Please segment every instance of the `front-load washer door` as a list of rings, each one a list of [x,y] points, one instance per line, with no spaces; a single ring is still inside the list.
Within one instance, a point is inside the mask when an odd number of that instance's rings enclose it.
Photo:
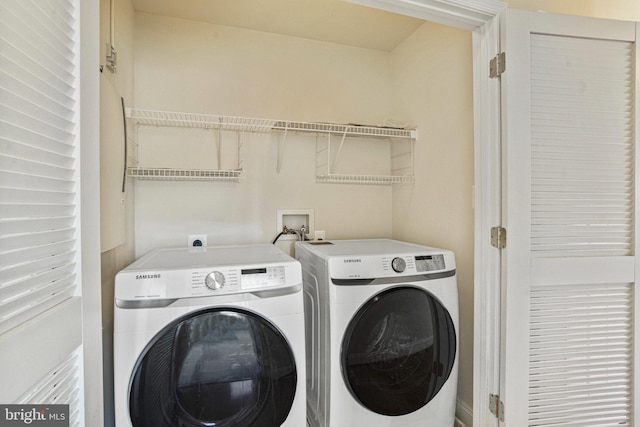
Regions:
[[[190,427],[194,426],[243,427],[280,426],[287,417],[294,400],[297,377],[294,357],[290,345],[280,331],[268,321],[254,313],[236,308],[213,308],[189,314],[177,320],[159,332],[144,350],[136,365],[130,385],[129,408],[132,425],[136,427]]]
[[[396,416],[409,414],[423,407],[436,396],[448,378],[453,368],[456,350],[456,335],[452,319],[445,307],[430,293],[421,289],[406,286],[388,289],[368,300],[353,317],[344,335],[341,353],[342,373],[348,389],[359,403],[370,410],[383,415]]]

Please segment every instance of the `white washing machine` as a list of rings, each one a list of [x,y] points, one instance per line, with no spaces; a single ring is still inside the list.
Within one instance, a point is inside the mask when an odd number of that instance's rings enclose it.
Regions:
[[[306,319],[307,377],[307,417],[309,426],[354,427],[408,427],[412,426],[453,427],[455,418],[458,360],[458,297],[454,255],[450,251],[389,240],[345,240],[296,243],[296,258],[302,263]]]
[[[216,426],[220,427],[303,426],[305,422],[304,320],[300,263],[270,244],[248,246],[166,249],[152,251],[116,275],[114,333],[115,409],[117,426],[150,427]]]

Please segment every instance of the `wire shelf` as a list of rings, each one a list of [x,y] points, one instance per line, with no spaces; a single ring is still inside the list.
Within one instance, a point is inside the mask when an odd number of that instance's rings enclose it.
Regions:
[[[151,168],[133,167],[128,169],[127,173],[129,177],[145,180],[163,180],[186,181],[208,181],[237,182],[244,177],[243,170],[214,170],[192,169]]]
[[[241,130],[253,132],[266,132],[271,131],[275,122],[274,120],[258,119],[238,117],[175,112],[129,108],[127,111],[127,117],[135,120],[137,124],[143,125],[181,127],[232,130]]]
[[[247,132],[278,132],[284,135],[278,145],[279,154],[276,169],[279,173],[283,145],[289,132],[326,135],[327,149],[323,152],[317,152],[316,182],[385,185],[401,183],[413,183],[413,144],[417,138],[417,130],[378,126],[290,121],[178,112],[128,108],[125,114],[139,125],[213,129]],[[335,174],[335,165],[340,157],[346,137],[359,137],[383,139],[390,143],[392,168],[389,175],[371,175]],[[136,179],[175,180],[238,181],[242,176],[242,169],[226,170],[199,170],[156,168],[129,168],[128,175]],[[330,147],[334,143],[339,144],[336,156],[332,155]],[[323,156],[327,157],[322,164],[319,159]],[[332,139],[335,134],[338,138]]]
[[[304,122],[284,121],[276,121],[273,125],[273,130],[299,132],[345,135],[351,137],[355,136],[383,138],[415,138],[418,131],[414,130],[386,127],[370,126],[354,124],[311,123]]]
[[[212,115],[129,108],[127,112],[127,117],[142,125],[182,127],[189,127],[257,132],[283,131],[313,133],[334,134],[353,136],[395,138],[416,138],[417,131],[413,130],[388,127],[369,126],[354,124],[340,124],[288,121],[217,115]]]
[[[414,176],[394,176],[372,175],[351,175],[334,174],[330,175],[320,175],[316,176],[316,182],[323,183],[348,184],[382,185],[401,184],[410,184],[415,182]]]

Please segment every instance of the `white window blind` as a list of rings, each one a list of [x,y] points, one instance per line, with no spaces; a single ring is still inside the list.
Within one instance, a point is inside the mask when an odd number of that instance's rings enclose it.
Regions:
[[[31,396],[31,403],[70,403],[72,413],[78,413],[81,364],[77,353],[81,340],[77,244],[78,110],[78,0],[3,0],[0,4],[0,343],[3,363],[0,369],[3,403],[21,402],[20,396]],[[51,371],[57,379],[51,392],[40,394],[50,382]],[[38,331],[49,331],[44,343]],[[18,372],[26,364],[34,368]],[[41,352],[33,351],[40,342]],[[41,397],[47,401],[36,402]]]

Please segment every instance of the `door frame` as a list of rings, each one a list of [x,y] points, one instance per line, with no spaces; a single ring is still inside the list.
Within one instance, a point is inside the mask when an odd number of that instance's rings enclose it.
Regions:
[[[497,394],[499,390],[501,279],[500,251],[493,247],[490,242],[491,228],[501,224],[501,192],[502,184],[501,163],[500,78],[489,78],[489,61],[500,52],[500,27],[508,4],[501,0],[345,0],[355,3],[472,31],[473,58],[474,134],[474,333],[474,348],[473,409],[465,403],[458,402],[456,411],[467,425],[476,427],[497,426],[498,421],[489,410],[490,394]]]
[[[100,138],[99,131],[100,123],[99,90],[100,86],[99,75],[100,56],[99,45],[99,30],[100,0],[77,0],[79,29],[78,43],[79,47],[78,71],[79,75],[79,126],[75,131],[79,139],[79,179],[80,183],[79,212],[79,225],[78,258],[80,266],[80,283],[82,299],[82,346],[83,352],[81,361],[83,376],[81,380],[83,393],[80,407],[84,408],[83,425],[100,427],[104,425],[104,397],[102,319],[101,263],[100,244]]]

